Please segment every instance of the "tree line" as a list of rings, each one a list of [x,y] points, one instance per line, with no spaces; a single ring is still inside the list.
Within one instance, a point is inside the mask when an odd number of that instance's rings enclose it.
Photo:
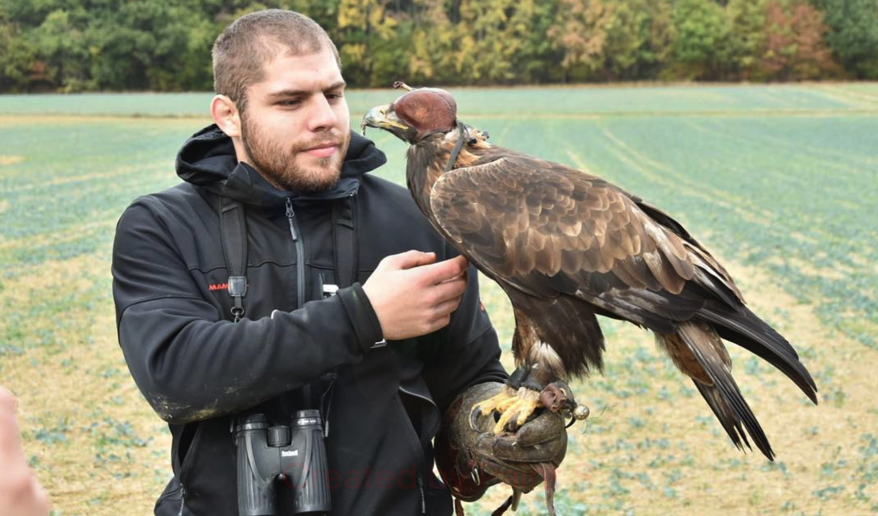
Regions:
[[[401,79],[413,84],[450,85],[497,85],[629,81],[788,81],[830,79],[878,79],[878,0],[261,0],[0,0],[0,92],[62,91],[203,91],[212,89],[210,51],[212,43],[225,26],[240,15],[261,8],[285,8],[308,14],[325,28],[338,46],[346,79],[354,87],[385,87]]]

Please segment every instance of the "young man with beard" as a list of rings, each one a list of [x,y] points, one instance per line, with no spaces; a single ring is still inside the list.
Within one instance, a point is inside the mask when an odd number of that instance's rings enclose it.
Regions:
[[[289,11],[268,10],[246,15],[233,23],[218,37],[213,52],[216,96],[209,107],[215,123],[195,134],[181,149],[175,166],[183,184],[136,200],[119,220],[113,255],[114,294],[120,343],[134,380],[157,414],[168,422],[173,437],[172,458],[174,477],[156,504],[156,515],[237,515],[235,421],[243,414],[262,414],[274,424],[288,424],[297,410],[320,409],[325,421],[328,468],[317,476],[330,489],[333,515],[451,514],[450,492],[433,474],[433,439],[441,428],[469,417],[469,410],[447,410],[462,395],[466,407],[497,392],[505,379],[496,335],[478,299],[477,274],[430,228],[405,189],[368,174],[386,162],[372,142],[352,132],[338,53],[325,32],[311,19]],[[457,495],[473,500],[498,479],[478,469],[496,442],[510,446],[514,438],[484,437],[482,451],[470,450],[460,435],[479,436],[467,426],[463,431],[447,432],[437,449]],[[562,428],[548,433],[539,449],[529,449],[530,459],[560,461],[567,438]],[[282,514],[292,514],[288,488],[278,482]],[[541,481],[526,474],[519,483],[526,491]],[[237,271],[243,254],[247,268],[241,275]],[[246,294],[235,279],[246,276]],[[229,219],[239,234],[230,236]]]

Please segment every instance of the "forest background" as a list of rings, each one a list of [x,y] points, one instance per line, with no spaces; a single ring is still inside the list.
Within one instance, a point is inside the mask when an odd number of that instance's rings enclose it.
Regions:
[[[342,55],[345,76],[352,87],[386,87],[399,78],[413,84],[448,85],[505,85],[635,81],[747,81],[756,82],[878,79],[878,0],[281,0],[257,2],[241,0],[0,0],[0,93],[108,91],[211,91],[210,47],[221,30],[239,15],[260,8],[286,8],[308,14],[328,30]]]

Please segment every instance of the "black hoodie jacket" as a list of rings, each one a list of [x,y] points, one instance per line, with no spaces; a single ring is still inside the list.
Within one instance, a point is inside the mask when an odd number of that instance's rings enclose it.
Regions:
[[[185,182],[168,190],[136,199],[118,222],[113,254],[113,287],[119,340],[133,379],[156,412],[168,422],[173,438],[172,461],[175,477],[156,504],[156,514],[237,515],[235,447],[230,427],[233,416],[244,411],[261,412],[276,424],[288,424],[296,409],[321,408],[328,421],[326,484],[330,487],[334,515],[451,515],[450,495],[432,474],[432,439],[440,425],[440,414],[466,387],[480,382],[505,380],[496,334],[479,302],[476,270],[469,269],[469,286],[448,327],[429,335],[374,348],[383,336],[376,316],[361,287],[383,257],[413,249],[436,252],[439,261],[456,254],[428,224],[405,189],[367,173],[387,161],[372,142],[354,133],[337,188],[314,198],[274,189],[250,166],[237,163],[231,140],[213,125],[192,136],[177,157],[177,173]],[[219,195],[233,199],[245,206],[248,246],[246,312],[244,320],[232,323],[232,300],[225,288],[229,274],[221,241]],[[354,210],[357,283],[339,289],[337,295],[322,300],[322,284],[336,282],[336,250],[333,235],[333,205],[342,202]],[[282,507],[290,507],[290,489],[280,487]],[[312,397],[306,400],[303,385],[308,385]],[[292,241],[291,224],[301,241]]]

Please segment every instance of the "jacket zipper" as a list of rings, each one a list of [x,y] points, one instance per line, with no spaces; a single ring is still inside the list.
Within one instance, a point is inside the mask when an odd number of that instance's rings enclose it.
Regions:
[[[304,305],[304,244],[299,232],[291,199],[287,197],[285,201],[286,209],[286,214],[289,224],[291,237],[296,246],[297,260],[297,300],[299,309]],[[423,476],[418,472],[417,479],[421,501],[421,513],[426,515],[426,503]],[[401,388],[399,389],[409,395],[416,397],[435,405],[433,401],[428,398]]]
[[[304,262],[304,244],[300,235],[295,217],[291,198],[286,198],[285,202],[286,206],[286,216],[288,220],[290,229],[291,237],[295,245],[296,250],[297,290],[297,308],[301,308],[305,302],[304,298],[305,288],[304,283],[305,279]]]
[[[417,479],[420,492],[421,500],[421,513],[426,514],[425,494],[424,487],[424,483],[422,475],[420,473],[417,475]]]
[[[426,515],[426,508],[424,484],[424,480],[422,474],[418,472],[417,476],[417,480],[421,498],[421,513]],[[400,386],[399,389],[401,392],[413,397],[420,399],[434,406],[436,406],[434,401],[426,397],[410,391]]]

